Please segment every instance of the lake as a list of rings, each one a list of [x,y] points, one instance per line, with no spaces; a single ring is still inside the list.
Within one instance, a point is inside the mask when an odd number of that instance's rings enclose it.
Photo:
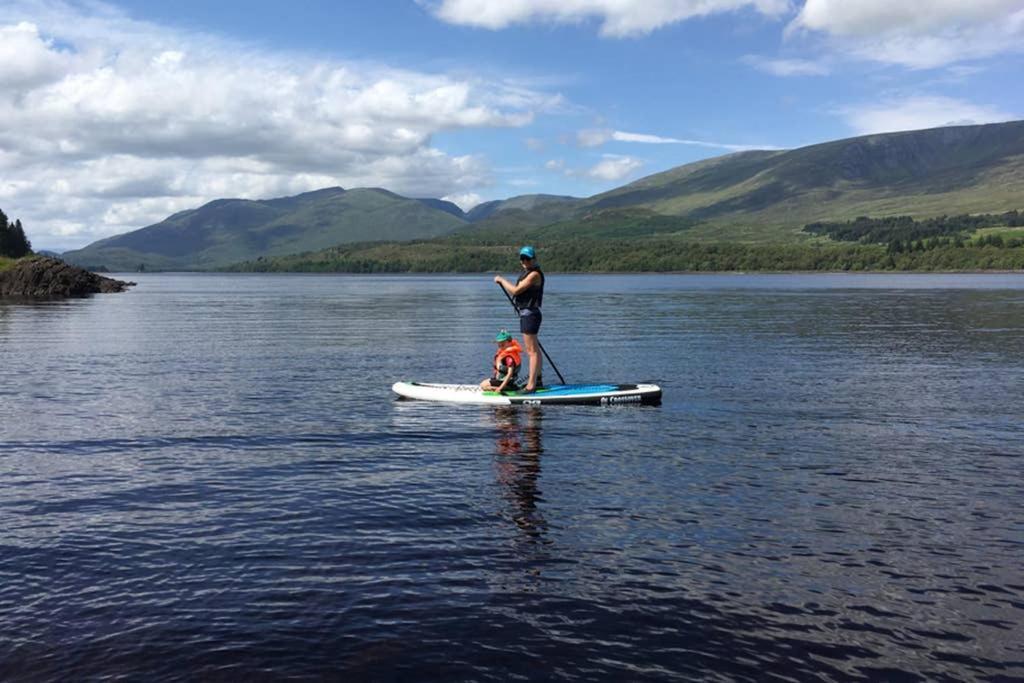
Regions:
[[[665,391],[662,406],[499,408],[396,402],[389,388],[397,380],[477,382],[486,376],[498,327],[517,328],[509,303],[487,276],[416,276],[135,274],[133,291],[65,302],[0,305],[0,674],[3,680],[130,678],[134,680],[372,679],[377,680],[960,679],[1001,680],[1024,676],[1024,281],[1020,275],[549,275],[541,340],[568,381],[656,381]]]

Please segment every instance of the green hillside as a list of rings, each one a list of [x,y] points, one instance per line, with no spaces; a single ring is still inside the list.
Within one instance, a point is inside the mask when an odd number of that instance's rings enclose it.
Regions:
[[[1001,212],[1024,207],[1024,121],[997,124],[952,127],[856,137],[787,151],[737,153],[678,167],[585,200],[577,210],[582,212],[621,207],[644,208],[667,215],[688,217],[702,223],[688,232],[688,239],[715,241],[786,242],[804,239],[800,229],[809,222],[853,219],[858,216],[908,215],[926,217],[952,213]]]
[[[583,200],[576,197],[542,194],[516,196],[508,199],[489,201],[478,205],[465,214],[468,221],[476,223],[498,215],[519,212],[530,216],[534,222],[554,222],[571,216],[576,208]]]
[[[675,234],[680,234],[700,225],[699,221],[687,217],[666,215],[645,208],[625,207],[626,208],[600,210],[562,218],[550,223],[532,220],[530,214],[519,209],[501,211],[478,223],[461,228],[450,235],[448,240],[463,244],[506,244],[510,241],[539,242],[567,239],[620,239]]]
[[[234,199],[215,200],[197,209],[175,214],[161,222],[136,231],[102,240],[79,250],[65,253],[62,257],[70,262],[93,268],[104,267],[112,271],[137,269],[141,265],[152,270],[217,268],[243,260],[318,250],[340,244],[373,240],[403,240],[427,238],[446,234],[465,223],[444,206],[436,207],[422,201],[403,197],[385,190],[329,188],[296,196],[261,201]]]

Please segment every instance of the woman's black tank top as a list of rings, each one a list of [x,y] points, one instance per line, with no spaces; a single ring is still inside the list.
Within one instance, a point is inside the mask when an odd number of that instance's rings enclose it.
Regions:
[[[540,275],[540,280],[539,284],[532,286],[514,297],[515,305],[521,309],[540,309],[542,305],[544,285],[545,280],[544,275],[540,268],[535,266],[526,270],[520,274],[516,282],[517,285],[531,273],[536,272]]]

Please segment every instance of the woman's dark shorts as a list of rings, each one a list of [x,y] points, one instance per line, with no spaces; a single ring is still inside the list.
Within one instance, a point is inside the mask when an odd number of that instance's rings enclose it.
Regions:
[[[538,334],[542,320],[542,315],[540,309],[522,309],[520,313],[520,332],[523,334],[529,334],[534,335]]]

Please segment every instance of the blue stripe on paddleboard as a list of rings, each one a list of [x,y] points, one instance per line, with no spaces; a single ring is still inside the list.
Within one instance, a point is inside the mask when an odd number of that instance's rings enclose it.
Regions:
[[[594,384],[590,385],[560,385],[545,387],[537,391],[535,395],[539,396],[566,395],[584,394],[607,393],[619,391],[619,385],[613,384]],[[518,391],[515,395],[519,395]]]

